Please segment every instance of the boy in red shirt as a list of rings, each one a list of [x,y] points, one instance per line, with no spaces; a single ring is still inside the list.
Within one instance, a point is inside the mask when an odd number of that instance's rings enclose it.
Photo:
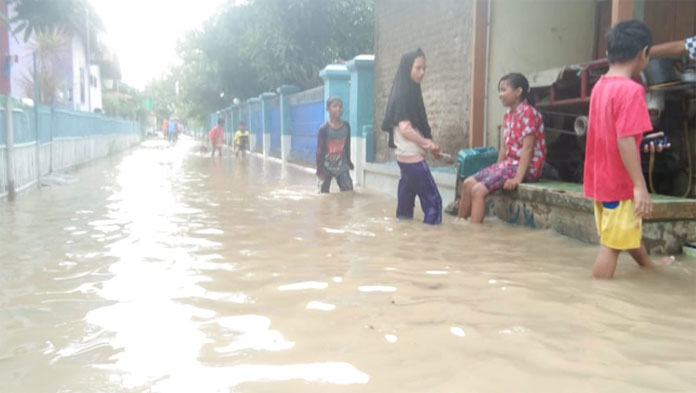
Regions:
[[[600,239],[600,247],[593,269],[593,277],[598,278],[611,278],[616,268],[619,252],[626,250],[641,267],[651,267],[656,265],[649,256],[641,240],[642,218],[651,215],[652,204],[641,169],[639,147],[643,132],[653,130],[646,104],[644,87],[633,80],[649,62],[649,51],[652,44],[652,33],[646,25],[636,19],[618,23],[607,34],[607,52],[610,64],[609,70],[594,86],[591,94],[584,171],[584,195],[595,200],[595,217]],[[674,258],[664,258],[658,264],[669,264]]]
[[[211,157],[214,157],[216,150],[219,151],[219,156],[222,157],[222,151],[224,135],[224,127],[225,121],[223,118],[219,118],[218,121],[217,126],[211,129],[209,133],[209,138],[211,142],[212,148],[212,152]]]

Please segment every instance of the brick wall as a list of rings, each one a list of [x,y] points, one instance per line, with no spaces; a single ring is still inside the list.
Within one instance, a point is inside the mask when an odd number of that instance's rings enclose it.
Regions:
[[[443,147],[443,151],[453,154],[468,144],[468,124],[469,114],[471,41],[472,29],[472,0],[432,0],[426,1],[376,0],[375,14],[374,116],[377,162],[393,159],[393,152],[387,147],[387,134],[380,130],[391,85],[402,53],[420,47],[426,54],[426,72],[422,87],[425,104],[433,134],[433,139]]]

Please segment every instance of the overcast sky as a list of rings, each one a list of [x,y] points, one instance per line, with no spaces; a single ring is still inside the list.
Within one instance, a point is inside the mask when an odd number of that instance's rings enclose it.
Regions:
[[[188,30],[199,27],[218,10],[224,0],[90,0],[93,5],[102,18],[107,32],[106,37],[108,46],[119,55],[123,81],[137,88],[142,88],[150,80],[162,74],[176,59],[176,43]]]

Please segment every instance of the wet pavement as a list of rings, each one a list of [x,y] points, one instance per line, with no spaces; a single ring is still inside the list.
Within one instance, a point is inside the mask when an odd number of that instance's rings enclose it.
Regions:
[[[549,232],[509,226],[492,219],[480,227],[446,223],[438,227],[394,220],[395,199],[363,189],[353,193],[318,195],[312,172],[255,157],[212,159],[198,151],[198,143],[184,139],[174,148],[153,139],[127,154],[100,161],[74,173],[79,182],[22,193],[14,203],[0,202],[0,391],[5,392],[441,392],[696,392],[696,262],[678,258],[674,266],[656,271],[641,270],[623,256],[614,281],[592,281],[590,271],[596,248]]]

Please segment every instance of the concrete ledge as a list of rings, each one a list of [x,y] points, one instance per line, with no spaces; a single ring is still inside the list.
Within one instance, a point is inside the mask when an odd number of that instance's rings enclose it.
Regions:
[[[487,208],[488,214],[493,215],[509,223],[542,229],[553,229],[561,234],[590,243],[597,244],[599,239],[597,234],[592,200],[582,197],[581,184],[548,182],[521,184],[515,192],[496,191],[488,199]],[[646,245],[651,252],[666,253],[679,253],[683,244],[696,239],[696,200],[655,195],[653,199],[654,205],[652,217],[643,222],[643,235]]]
[[[527,200],[559,206],[563,206],[582,211],[593,213],[593,202],[589,199],[583,197],[581,184],[542,181],[537,183],[524,183],[514,192],[501,191],[500,194],[506,193],[512,195],[517,199]],[[653,213],[651,218],[644,221],[685,220],[696,220],[696,200],[662,195],[653,195]]]

